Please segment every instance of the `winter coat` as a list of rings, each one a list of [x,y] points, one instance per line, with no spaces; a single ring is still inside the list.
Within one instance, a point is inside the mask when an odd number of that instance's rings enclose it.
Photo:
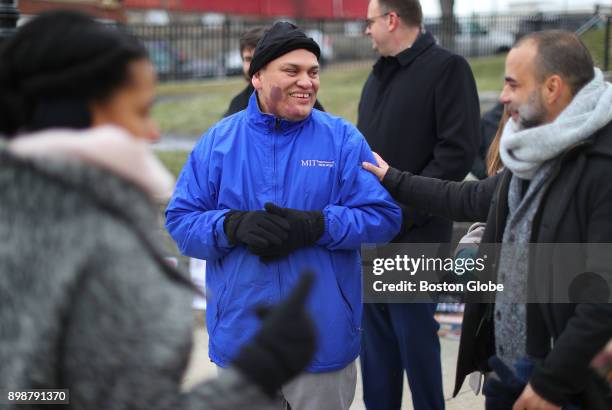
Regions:
[[[360,347],[361,299],[361,274],[360,247],[362,243],[381,243],[389,241],[399,231],[401,220],[400,208],[375,178],[361,167],[362,161],[374,161],[373,156],[363,136],[348,121],[317,110],[301,121],[292,122],[261,113],[254,93],[246,110],[226,118],[213,127],[197,144],[180,174],[174,195],[168,206],[166,226],[184,255],[207,260],[206,285],[210,295],[207,314],[207,326],[210,336],[209,355],[218,366],[225,367],[241,346],[251,338],[259,325],[252,308],[258,304],[272,304],[286,296],[295,284],[301,272],[307,268],[314,270],[317,279],[309,300],[308,309],[317,326],[319,346],[308,372],[324,372],[344,368],[357,357]],[[320,210],[324,214],[325,232],[315,245],[299,249],[283,258],[265,264],[242,245],[230,246],[223,227],[226,213],[230,210],[263,210],[266,202],[273,202],[280,206],[303,210]]]
[[[0,149],[0,322],[0,386],[6,389],[69,389],[71,409],[208,409],[269,408],[270,404],[256,386],[234,370],[227,378],[198,385],[189,392],[181,392],[181,384],[192,348],[193,322],[191,303],[194,293],[191,283],[182,274],[166,264],[153,232],[157,229],[159,216],[150,195],[156,192],[154,180],[165,177],[157,160],[140,145],[118,129],[102,129],[89,132],[54,131],[20,138]],[[9,405],[8,409],[35,409],[39,405]],[[120,176],[115,172],[121,169],[127,172]],[[132,171],[144,171],[144,176]]]
[[[438,46],[430,33],[422,33],[411,47],[392,57],[381,57],[376,63],[364,86],[359,104],[358,127],[374,151],[378,153],[393,167],[416,174],[447,180],[462,180],[471,169],[480,141],[479,132],[480,110],[475,81],[469,65],[465,59]],[[452,224],[449,220],[403,207],[404,219],[402,233],[396,240],[400,242],[450,242]]]
[[[529,303],[527,310],[527,354],[539,360],[530,381],[535,391],[549,401],[562,404],[570,399],[582,404],[582,409],[600,408],[594,403],[602,397],[589,366],[590,362],[612,337],[612,304],[592,303]],[[558,164],[533,223],[532,243],[612,243],[612,184],[609,175],[612,164],[612,122],[591,137],[566,151]],[[508,213],[508,190],[511,174],[508,169],[481,181],[451,182],[416,176],[390,168],[383,182],[396,199],[416,208],[459,221],[487,221],[482,243],[501,243]],[[454,395],[458,393],[466,376],[473,371],[487,371],[487,358],[495,354],[493,309],[491,305],[481,303],[466,305],[461,338]],[[568,257],[551,258],[550,254],[542,255],[530,255],[529,281],[552,282],[554,277],[565,271]],[[591,265],[593,260],[577,257],[573,259],[577,272],[597,272],[607,277],[609,284],[612,273]],[[497,258],[490,262],[492,279],[496,278]],[[536,272],[531,268],[544,265],[548,262],[549,270]]]

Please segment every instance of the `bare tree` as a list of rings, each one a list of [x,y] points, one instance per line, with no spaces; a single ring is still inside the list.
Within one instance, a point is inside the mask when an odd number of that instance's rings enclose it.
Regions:
[[[456,32],[456,25],[457,23],[454,14],[454,8],[455,0],[439,0],[442,14],[441,26],[440,35],[440,41],[443,46],[450,49],[454,49],[454,36]]]

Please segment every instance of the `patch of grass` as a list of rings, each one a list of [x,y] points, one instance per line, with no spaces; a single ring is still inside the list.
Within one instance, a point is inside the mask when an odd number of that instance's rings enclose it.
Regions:
[[[246,83],[240,77],[232,80],[188,82],[161,84],[157,95],[161,97],[153,109],[153,115],[165,135],[200,135],[219,120],[227,108],[232,97],[242,90]],[[327,111],[356,123],[358,103],[363,85],[371,69],[372,61],[357,65],[332,67],[323,70],[321,76],[321,87],[319,98]],[[476,78],[479,91],[497,91],[501,88],[504,56],[471,59],[470,62]]]
[[[200,135],[211,126],[220,120],[227,108],[232,97],[245,87],[244,81],[233,80],[231,81],[209,81],[182,83],[164,84],[159,87],[158,96],[161,97],[153,108],[152,115],[157,122],[163,134],[188,135]]]
[[[158,157],[166,167],[176,178],[179,174],[181,170],[187,159],[189,152],[187,151],[155,151]]]
[[[501,91],[503,84],[504,67],[506,54],[496,55],[497,56],[472,58],[468,60],[473,72],[477,84],[477,88],[479,93],[491,91]]]
[[[163,134],[188,135],[201,135],[210,127],[221,119],[232,98],[245,87],[245,82],[240,78],[230,80],[171,83],[160,85],[158,92],[159,100],[153,108],[153,116],[157,122]],[[323,70],[321,77],[322,86],[319,98],[327,111],[356,122],[357,108],[362,86],[372,66],[368,64],[363,66],[337,69]]]
[[[501,91],[503,84],[504,67],[506,54],[487,57],[472,58],[468,60],[473,71],[476,80],[479,93],[487,91]],[[605,29],[601,28],[588,31],[580,37],[590,51],[593,57],[596,66],[603,68],[605,41]],[[609,53],[612,57],[612,42],[611,40]]]
[[[605,48],[605,28],[597,28],[588,31],[581,36],[581,39],[590,51],[594,61],[595,65],[602,69],[603,69]],[[612,40],[609,43],[609,58],[612,58]]]
[[[362,88],[371,70],[372,63],[366,63],[362,65],[351,67],[323,70],[321,76],[321,87],[318,96],[326,111],[346,119],[354,124],[357,122],[357,117],[358,105],[361,94]]]
[[[214,80],[199,80],[161,83],[158,87],[157,92],[157,96],[163,97],[193,95],[201,94],[211,92],[215,93],[234,92],[234,90],[239,90],[243,88],[245,83],[243,77],[236,76],[228,79]]]

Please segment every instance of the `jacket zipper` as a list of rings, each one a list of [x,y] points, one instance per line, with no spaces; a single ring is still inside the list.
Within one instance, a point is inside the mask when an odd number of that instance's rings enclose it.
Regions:
[[[277,184],[276,151],[276,143],[280,129],[280,119],[275,117],[274,128],[272,133],[273,143],[273,187],[274,203],[279,206],[283,206],[278,202]],[[280,266],[279,263],[276,263],[276,267],[278,282],[278,300],[280,301],[282,298],[282,290]]]
[[[276,177],[277,179],[276,160],[276,141],[278,136],[277,134],[280,130],[280,119],[276,118],[275,119],[273,134],[273,186],[274,202],[278,204],[277,184]]]

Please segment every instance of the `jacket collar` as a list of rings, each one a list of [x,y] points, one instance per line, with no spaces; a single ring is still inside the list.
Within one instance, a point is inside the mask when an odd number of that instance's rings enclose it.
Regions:
[[[427,32],[422,32],[417,38],[414,44],[410,47],[397,54],[396,57],[401,66],[406,66],[416,59],[420,55],[430,48],[436,43],[435,39],[431,33]]]
[[[577,154],[582,152],[586,155],[602,155],[612,157],[612,120],[609,123],[589,137],[573,145],[559,155],[564,158],[568,157],[572,157]]]
[[[0,162],[3,167],[9,167],[20,173],[30,173],[46,180],[51,184],[59,185],[65,188],[67,192],[74,192],[90,201],[100,208],[106,210],[140,229],[145,232],[149,232],[156,227],[156,210],[150,196],[133,183],[103,168],[91,165],[79,160],[55,157],[24,156],[14,152],[10,149],[0,149]]]
[[[190,280],[181,272],[167,263],[163,256],[168,254],[156,236],[159,229],[159,218],[160,210],[151,200],[151,196],[136,183],[119,175],[108,169],[85,162],[76,158],[69,159],[52,156],[24,155],[13,152],[7,143],[0,143],[0,167],[6,167],[19,174],[30,174],[42,179],[48,184],[61,186],[69,196],[72,192],[90,202],[102,211],[109,214],[115,219],[119,220],[127,229],[133,232],[141,243],[164,272],[173,280],[195,290]],[[28,190],[32,187],[14,186],[15,190]]]
[[[591,137],[586,140],[587,143],[590,144],[590,148],[588,152],[596,154],[605,155],[612,157],[612,121],[596,132],[592,137]]]
[[[140,139],[135,139],[122,129],[114,126],[102,126],[84,130],[52,129],[18,137],[6,145],[17,156],[29,158],[56,159],[62,159],[82,162],[88,165],[103,169],[124,179],[134,184],[149,195],[153,200],[165,201],[171,196],[174,188],[174,179],[151,150],[148,143]]]
[[[312,114],[312,110],[305,119],[298,121],[291,121],[277,117],[272,114],[263,113],[260,109],[257,98],[257,93],[255,90],[250,96],[246,112],[248,123],[257,128],[262,129],[268,132],[276,132],[282,134],[287,134],[303,126],[306,122],[310,121]]]
[[[373,70],[375,75],[380,75],[385,66],[394,65],[404,67],[412,63],[415,59],[433,46],[436,42],[432,34],[428,32],[422,32],[417,38],[413,45],[394,56],[380,57],[374,65]]]

